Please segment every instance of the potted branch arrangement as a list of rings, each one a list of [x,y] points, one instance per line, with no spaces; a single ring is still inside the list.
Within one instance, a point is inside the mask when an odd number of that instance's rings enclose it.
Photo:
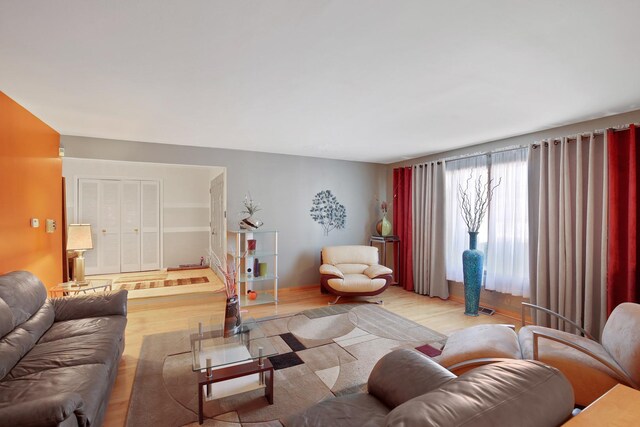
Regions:
[[[458,201],[469,236],[469,249],[465,250],[462,255],[464,284],[465,308],[464,315],[478,316],[480,293],[484,272],[484,253],[477,249],[477,238],[480,227],[487,212],[494,190],[500,185],[501,179],[493,186],[494,179],[484,180],[480,174],[475,181],[473,190],[469,188],[472,180],[471,173],[464,188],[458,185]]]
[[[240,309],[237,289],[236,274],[236,265],[224,263],[214,254],[213,254],[213,258],[216,269],[221,273],[224,278],[225,285],[226,299],[225,316],[223,336],[228,337],[236,334],[240,331],[241,323]]]
[[[254,219],[254,214],[262,210],[259,203],[254,201],[250,194],[245,195],[244,202],[243,202],[245,209],[241,211],[241,215],[242,214],[248,215],[240,221],[239,225],[241,229],[250,230],[255,230],[262,226],[263,222],[255,217]]]

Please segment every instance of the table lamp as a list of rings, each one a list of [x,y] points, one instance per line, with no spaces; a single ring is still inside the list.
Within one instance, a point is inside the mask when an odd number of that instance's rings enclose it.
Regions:
[[[86,284],[85,277],[85,260],[83,255],[85,251],[93,248],[92,243],[91,228],[90,224],[70,224],[68,228],[66,249],[77,252],[77,256],[74,260],[74,264],[73,279],[75,283],[75,286],[81,286]]]

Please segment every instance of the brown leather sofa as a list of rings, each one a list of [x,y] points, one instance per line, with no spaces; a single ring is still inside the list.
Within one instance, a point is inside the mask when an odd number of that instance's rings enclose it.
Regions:
[[[512,426],[533,426],[537,427],[558,426],[570,418],[574,405],[574,397],[571,385],[560,371],[539,362],[516,360],[483,366],[458,377],[422,354],[412,350],[404,349],[387,354],[375,365],[368,379],[368,392],[341,396],[323,401],[300,413],[281,420],[285,427],[358,426],[376,427],[381,426],[415,427],[424,426],[456,426],[467,425],[477,427]]]
[[[47,299],[47,292],[40,280],[31,273],[21,271],[0,275],[0,426],[99,426],[102,422],[110,393],[116,377],[119,361],[124,348],[124,333],[126,324],[127,292],[123,291],[74,297]]]

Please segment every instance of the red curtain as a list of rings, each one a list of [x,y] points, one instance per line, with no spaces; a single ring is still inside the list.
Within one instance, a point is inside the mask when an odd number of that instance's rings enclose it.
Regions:
[[[406,167],[404,168],[396,168],[393,172],[393,184],[394,234],[400,238],[399,248],[400,254],[400,259],[398,275],[399,284],[406,290],[410,291],[414,291],[413,274],[412,237],[412,167]]]
[[[609,191],[608,244],[607,299],[608,314],[619,304],[623,302],[640,302],[640,296],[637,265],[638,261],[638,178],[638,158],[640,141],[636,127],[632,124],[628,130],[618,131],[608,130],[608,167]]]

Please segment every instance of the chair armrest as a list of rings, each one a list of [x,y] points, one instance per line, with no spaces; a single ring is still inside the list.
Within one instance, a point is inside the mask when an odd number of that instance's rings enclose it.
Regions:
[[[365,269],[364,274],[368,276],[368,277],[372,279],[376,278],[380,276],[392,274],[393,272],[391,269],[385,266],[377,264],[374,264]]]
[[[553,311],[543,307],[534,304],[522,302],[521,309],[521,326],[525,326],[525,308],[542,311],[548,314],[558,318],[570,324],[580,331],[584,336],[594,341],[598,341],[595,338],[579,325],[573,321]]]
[[[613,371],[621,382],[634,388],[639,390],[639,387],[629,375],[620,368],[612,364],[586,348],[578,344],[566,340],[562,338],[550,335],[537,331],[532,331],[533,339],[533,359],[543,362],[539,357],[539,339],[547,339],[570,347],[594,359]]]
[[[128,292],[125,289],[112,292],[91,294],[71,297],[52,298],[51,302],[54,308],[55,316],[55,321],[60,321],[76,319],[116,315],[127,316],[127,296]]]
[[[2,425],[6,425],[30,427],[42,427],[61,424],[70,417],[75,417],[75,411],[82,408],[84,402],[80,395],[76,393],[61,393],[42,397],[34,400],[17,402],[0,409],[0,420],[2,420]]]
[[[436,389],[455,378],[455,375],[426,356],[413,350],[405,349],[400,349],[387,354],[376,363],[368,379],[368,392],[380,400],[391,409],[413,398]]]
[[[344,275],[338,268],[333,265],[329,264],[322,264],[320,267],[320,274],[334,276],[338,278],[344,279]]]

